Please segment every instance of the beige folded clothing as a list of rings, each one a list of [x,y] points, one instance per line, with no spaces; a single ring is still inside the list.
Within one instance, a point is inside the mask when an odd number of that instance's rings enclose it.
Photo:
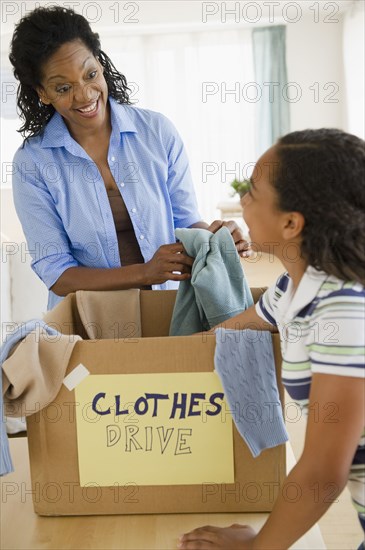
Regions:
[[[70,295],[44,316],[43,322],[60,333],[51,336],[42,325],[42,321],[34,321],[35,328],[13,346],[2,366],[3,394],[6,415],[16,417],[29,415],[45,407],[55,399],[61,387],[74,348],[81,339],[115,339],[141,336],[140,295],[138,288],[124,291],[76,291],[76,303],[75,318],[71,324],[67,312],[67,300],[75,300],[75,295]],[[77,326],[77,334],[69,334],[71,326]]]
[[[105,291],[101,292],[89,291],[76,291],[76,302],[81,321],[87,334],[90,339],[111,339],[126,338],[130,336],[137,337],[141,336],[140,293],[139,289],[131,289],[122,291]]]
[[[74,335],[50,335],[42,328],[38,327],[27,335],[16,347],[11,356],[3,363],[2,367],[4,404],[6,416],[27,416],[45,407],[54,400],[60,389],[74,347],[81,337]]]

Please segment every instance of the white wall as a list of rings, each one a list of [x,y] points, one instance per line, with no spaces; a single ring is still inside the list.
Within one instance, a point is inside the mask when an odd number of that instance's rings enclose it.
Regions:
[[[293,88],[293,93],[298,91],[299,101],[290,103],[291,125],[291,130],[301,130],[306,128],[335,127],[345,129],[345,89],[342,45],[343,15],[338,16],[339,22],[330,24],[322,22],[314,23],[312,18],[308,15],[297,24],[287,26],[287,55],[288,81],[296,84]]]
[[[344,19],[343,45],[344,57],[346,101],[346,130],[365,139],[365,123],[364,100],[365,95],[364,78],[365,55],[364,40],[364,36],[365,6],[363,0],[355,4],[346,13]]]

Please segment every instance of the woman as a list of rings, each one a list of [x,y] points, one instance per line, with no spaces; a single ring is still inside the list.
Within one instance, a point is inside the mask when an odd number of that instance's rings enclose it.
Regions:
[[[210,227],[200,220],[187,159],[182,141],[170,121],[158,113],[133,107],[129,103],[127,82],[101,49],[98,35],[93,33],[86,19],[72,10],[56,7],[38,8],[21,19],[14,32],[9,57],[19,82],[18,105],[24,124],[20,130],[27,139],[15,155],[13,185],[15,205],[32,255],[32,268],[51,291],[48,306],[53,307],[61,297],[75,290],[106,290],[151,287],[163,289],[176,286],[173,282],[188,278],[193,260],[184,254],[182,245],[175,242],[174,229],[178,227],[205,227],[214,232],[223,225],[228,225],[237,248],[242,256],[250,252],[241,232],[234,222],[214,222]]]
[[[343,490],[347,481],[363,529],[365,525],[365,484],[364,476],[365,452],[364,427],[365,389],[364,385],[365,305],[365,194],[364,178],[365,158],[364,141],[338,130],[324,129],[295,132],[282,138],[258,160],[252,177],[250,191],[242,200],[244,218],[249,228],[251,240],[265,249],[275,244],[274,249],[287,271],[261,298],[258,304],[221,325],[235,329],[255,326],[263,330],[280,331],[283,361],[282,380],[289,394],[309,413],[303,454],[284,482],[286,486],[276,500],[273,510],[263,528],[257,534],[250,526],[234,525],[228,528],[202,527],[182,536],[177,547],[185,549],[287,549],[316,523]],[[295,502],[284,498],[292,486],[299,488]]]

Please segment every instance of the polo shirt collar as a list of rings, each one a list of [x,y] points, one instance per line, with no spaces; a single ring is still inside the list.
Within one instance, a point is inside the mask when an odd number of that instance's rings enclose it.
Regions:
[[[313,266],[308,266],[293,296],[293,281],[289,278],[287,290],[277,302],[277,307],[280,313],[281,317],[287,321],[294,319],[298,314],[301,311],[315,299],[323,283],[328,279],[329,275],[323,271],[317,271]]]
[[[50,120],[47,124],[44,131],[41,144],[42,148],[69,146],[72,139],[65,123],[61,115],[57,112],[55,112]],[[126,133],[128,132],[137,133],[137,129],[129,113],[128,112],[129,106],[119,104],[116,100],[109,96],[109,100],[111,111],[111,120],[113,132],[114,132],[116,128],[119,133]]]

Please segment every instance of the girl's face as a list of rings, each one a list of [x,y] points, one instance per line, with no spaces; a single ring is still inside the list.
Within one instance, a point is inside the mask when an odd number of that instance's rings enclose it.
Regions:
[[[274,177],[276,177],[279,167],[279,162],[274,146],[265,153],[258,161],[252,174],[250,191],[244,195],[241,201],[243,209],[243,217],[249,229],[250,240],[254,249],[276,255],[280,257],[285,241],[285,228],[288,221],[288,213],[279,210],[277,203],[277,195],[273,183]]]
[[[41,101],[46,104],[51,104],[64,119],[69,131],[74,135],[86,130],[96,130],[108,121],[108,113],[107,109],[108,93],[107,85],[103,75],[103,67],[81,40],[64,43],[42,66],[42,86],[37,89]]]

